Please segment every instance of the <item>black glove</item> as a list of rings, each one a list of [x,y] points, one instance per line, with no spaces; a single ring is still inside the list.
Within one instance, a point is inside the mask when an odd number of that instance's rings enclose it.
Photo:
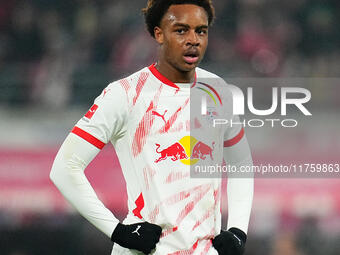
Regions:
[[[231,228],[227,231],[223,231],[223,229],[220,234],[215,237],[212,242],[214,247],[218,252],[219,255],[241,255],[244,253],[247,236],[243,231],[237,228]]]
[[[156,245],[159,241],[162,230],[160,226],[146,222],[141,222],[143,223],[139,223],[128,225],[126,225],[119,223],[112,234],[111,239],[114,242],[125,248],[141,251],[145,254],[149,254],[154,248],[155,250]]]

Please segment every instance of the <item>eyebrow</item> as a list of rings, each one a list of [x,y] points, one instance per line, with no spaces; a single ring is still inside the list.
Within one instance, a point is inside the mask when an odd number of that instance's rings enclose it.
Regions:
[[[176,23],[172,26],[178,27],[182,27],[189,28],[191,27],[187,24],[181,23]],[[208,26],[206,25],[202,25],[197,27],[194,29],[199,29],[206,28],[207,30]]]

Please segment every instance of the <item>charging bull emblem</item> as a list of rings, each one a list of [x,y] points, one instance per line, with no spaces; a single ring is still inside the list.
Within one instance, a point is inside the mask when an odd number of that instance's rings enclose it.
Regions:
[[[172,161],[176,161],[182,159],[186,159],[188,158],[183,147],[180,143],[176,142],[176,143],[161,151],[159,151],[160,145],[161,144],[156,144],[157,147],[155,151],[161,155],[156,161],[155,159],[155,163],[157,163],[170,157]]]
[[[212,147],[209,146],[202,142],[199,142],[194,146],[193,151],[191,158],[195,158],[202,159],[202,160],[206,159],[206,156],[209,155],[211,159],[212,160],[213,160],[212,151],[214,150],[214,146],[215,142],[212,143]]]
[[[213,154],[215,143],[213,141],[211,147],[192,136],[184,136],[178,141],[164,149],[160,151],[160,144],[156,143],[156,153],[160,154],[155,161],[155,163],[158,163],[169,158],[173,161],[179,161],[183,164],[188,165],[194,165],[201,160],[207,159],[207,156],[210,156],[210,159],[213,160]]]

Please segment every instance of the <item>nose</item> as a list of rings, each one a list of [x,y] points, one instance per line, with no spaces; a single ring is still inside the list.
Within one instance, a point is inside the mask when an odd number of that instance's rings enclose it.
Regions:
[[[187,41],[187,45],[195,46],[199,46],[200,42],[199,44],[199,39],[195,31],[196,30],[190,30],[189,34],[188,32]]]

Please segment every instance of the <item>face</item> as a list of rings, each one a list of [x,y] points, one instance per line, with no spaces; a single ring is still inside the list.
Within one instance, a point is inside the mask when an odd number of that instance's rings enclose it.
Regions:
[[[191,4],[185,4],[181,5],[172,5],[168,10],[164,16],[159,27],[154,28],[156,41],[161,45],[160,55],[160,59],[166,62],[179,71],[184,72],[188,72],[194,69],[200,62],[203,58],[208,44],[208,16],[205,10],[201,7]]]

